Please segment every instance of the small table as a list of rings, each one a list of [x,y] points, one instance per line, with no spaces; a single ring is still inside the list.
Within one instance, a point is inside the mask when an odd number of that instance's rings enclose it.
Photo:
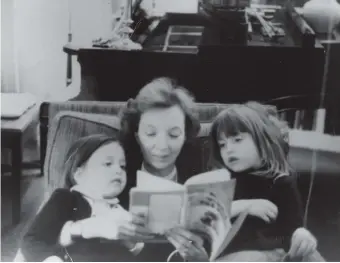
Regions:
[[[33,125],[38,123],[38,114],[39,106],[40,105],[36,104],[17,119],[1,119],[1,147],[6,148],[11,150],[12,174],[11,186],[12,194],[12,223],[16,224],[20,221],[21,203],[21,185],[20,187],[22,170],[23,154],[23,140],[25,132]]]

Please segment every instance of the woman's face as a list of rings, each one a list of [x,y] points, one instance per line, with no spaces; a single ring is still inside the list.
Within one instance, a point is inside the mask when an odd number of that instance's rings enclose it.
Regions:
[[[185,116],[183,111],[178,105],[167,108],[154,108],[148,110],[141,115],[137,135],[137,140],[141,148],[144,160],[146,163],[155,169],[160,170],[166,169],[175,164],[175,162],[183,146],[185,139]]]

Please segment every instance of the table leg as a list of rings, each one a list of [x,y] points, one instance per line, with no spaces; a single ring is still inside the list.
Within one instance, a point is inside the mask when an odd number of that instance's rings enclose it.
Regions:
[[[23,152],[22,143],[22,136],[21,134],[17,136],[16,137],[13,143],[12,154],[12,223],[15,224],[19,223],[20,219],[21,207],[21,184],[22,162],[23,155],[22,150]]]

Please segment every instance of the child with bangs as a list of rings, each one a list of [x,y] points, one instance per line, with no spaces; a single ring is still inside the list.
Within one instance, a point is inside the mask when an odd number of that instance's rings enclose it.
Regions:
[[[242,212],[246,210],[248,215],[246,220],[234,239],[228,247],[220,261],[324,261],[317,251],[317,242],[315,238],[303,225],[303,218],[302,205],[297,187],[296,176],[288,161],[288,127],[285,122],[280,121],[274,109],[256,102],[247,102],[249,103],[232,105],[217,116],[213,123],[211,131],[212,147],[212,161],[215,168],[223,167],[229,170],[233,178],[236,178],[236,186],[234,200],[232,206],[232,217],[236,217]]]
[[[71,145],[65,157],[63,172],[64,183],[61,188],[56,189],[37,215],[22,240],[22,252],[26,261],[41,262],[61,262],[65,261],[76,262],[93,261],[97,262],[130,261],[140,260],[137,256],[142,250],[145,244],[131,238],[135,236],[142,238],[150,236],[148,231],[143,225],[143,219],[127,211],[127,202],[125,197],[131,187],[126,174],[126,166],[125,153],[118,136],[109,136],[102,134],[93,134],[81,138]]]

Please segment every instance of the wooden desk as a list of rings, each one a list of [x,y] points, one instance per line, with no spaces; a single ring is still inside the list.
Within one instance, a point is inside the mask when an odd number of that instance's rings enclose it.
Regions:
[[[20,221],[21,203],[21,186],[20,188],[22,170],[23,154],[23,140],[25,132],[33,125],[38,123],[38,115],[39,105],[37,104],[17,119],[1,119],[1,147],[6,148],[11,150],[12,174],[11,186],[12,188],[12,223],[16,224]]]

